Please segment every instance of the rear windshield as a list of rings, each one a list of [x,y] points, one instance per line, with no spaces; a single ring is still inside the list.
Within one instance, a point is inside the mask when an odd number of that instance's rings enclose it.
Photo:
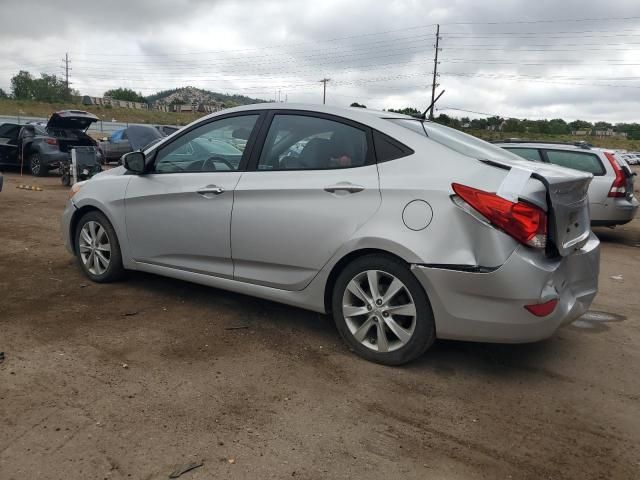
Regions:
[[[449,127],[443,126],[433,122],[424,121],[417,119],[387,119],[390,121],[427,137],[436,142],[464,155],[479,159],[483,159],[506,160],[510,161],[517,160],[522,160],[522,158],[501,148],[482,140]]]

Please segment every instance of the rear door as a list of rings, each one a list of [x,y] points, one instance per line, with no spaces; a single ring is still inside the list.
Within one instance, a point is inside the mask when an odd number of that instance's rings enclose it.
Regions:
[[[375,213],[381,202],[377,170],[369,129],[338,117],[297,111],[271,113],[266,123],[261,149],[257,149],[249,171],[243,174],[236,188],[231,231],[235,279],[287,290],[300,290],[306,287],[337,250]]]
[[[216,276],[231,278],[233,274],[230,239],[230,229],[234,190],[248,159],[249,151],[245,150],[242,162],[235,166],[201,149],[194,149],[192,144],[195,140],[212,138],[231,141],[236,130],[253,132],[261,114],[248,112],[225,116],[186,130],[183,134],[160,146],[156,152],[152,171],[147,174],[134,176],[128,185],[125,202],[126,225],[133,258],[138,262]]]

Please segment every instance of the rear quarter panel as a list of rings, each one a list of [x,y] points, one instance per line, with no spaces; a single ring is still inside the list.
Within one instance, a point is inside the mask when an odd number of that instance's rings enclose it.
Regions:
[[[359,233],[363,237],[375,238],[383,236],[385,241],[401,245],[405,252],[405,260],[411,263],[468,265],[492,267],[502,265],[517,246],[517,242],[507,235],[477,220],[456,206],[451,199],[453,192],[451,184],[455,182],[490,191],[497,191],[508,171],[487,165],[477,160],[460,154],[430,140],[412,144],[416,152],[411,156],[379,164],[379,169],[382,204],[378,212]],[[422,200],[430,205],[432,214],[426,227],[420,230],[409,229],[402,217],[404,208],[414,200]],[[532,178],[527,190],[540,191],[545,188]]]

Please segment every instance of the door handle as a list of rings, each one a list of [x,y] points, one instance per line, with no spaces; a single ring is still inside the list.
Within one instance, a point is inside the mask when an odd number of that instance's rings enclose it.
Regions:
[[[338,184],[330,186],[325,187],[324,190],[330,193],[335,193],[339,191],[344,191],[350,193],[355,193],[363,191],[365,187],[349,183],[338,183]]]
[[[219,195],[225,192],[225,188],[219,187],[215,185],[209,185],[207,186],[202,188],[198,190],[197,191],[198,194],[205,196],[209,194]]]

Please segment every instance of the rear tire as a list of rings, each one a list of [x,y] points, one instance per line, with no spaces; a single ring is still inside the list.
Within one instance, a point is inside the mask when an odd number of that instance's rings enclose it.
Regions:
[[[39,152],[34,152],[29,155],[29,165],[32,175],[38,177],[43,177],[47,176],[48,171],[46,167],[42,165],[42,161]]]
[[[105,215],[98,211],[90,211],[81,217],[77,225],[74,237],[75,251],[80,265],[85,274],[93,281],[99,283],[107,283],[121,279],[125,273],[122,262],[121,251],[115,230]]]
[[[406,264],[392,257],[383,255],[367,255],[354,260],[338,276],[332,294],[332,309],[337,328],[346,343],[359,355],[367,360],[386,365],[402,365],[419,357],[432,345],[436,337],[434,316],[427,296],[423,288]]]

